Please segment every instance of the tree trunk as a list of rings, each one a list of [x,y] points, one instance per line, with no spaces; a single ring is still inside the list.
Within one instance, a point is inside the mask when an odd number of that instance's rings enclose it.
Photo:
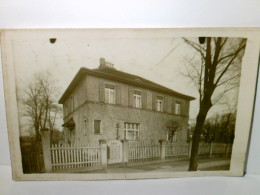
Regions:
[[[35,129],[36,136],[36,140],[38,141],[42,138],[40,138],[39,127],[38,125],[34,125]]]
[[[54,130],[50,129],[50,148],[52,146],[53,140],[53,131]]]
[[[207,109],[206,109],[201,106],[199,112],[197,116],[195,130],[193,134],[192,143],[191,156],[190,158],[189,171],[196,171],[198,166],[198,153],[200,138],[201,134],[204,124],[209,108]]]

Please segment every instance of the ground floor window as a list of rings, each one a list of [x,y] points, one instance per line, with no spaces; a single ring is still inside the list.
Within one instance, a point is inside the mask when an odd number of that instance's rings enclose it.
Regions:
[[[124,125],[124,138],[128,140],[139,140],[140,136],[140,123],[135,123],[125,122]]]
[[[176,142],[177,140],[177,131],[173,132],[175,131],[168,130],[167,132],[167,136],[166,140],[172,142]]]
[[[94,120],[94,134],[101,134],[100,128],[101,120]]]

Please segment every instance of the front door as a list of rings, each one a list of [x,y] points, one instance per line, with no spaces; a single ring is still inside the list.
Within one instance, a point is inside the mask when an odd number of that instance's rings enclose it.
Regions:
[[[108,164],[121,163],[122,161],[122,142],[118,140],[112,140],[114,141],[109,141],[108,144]]]

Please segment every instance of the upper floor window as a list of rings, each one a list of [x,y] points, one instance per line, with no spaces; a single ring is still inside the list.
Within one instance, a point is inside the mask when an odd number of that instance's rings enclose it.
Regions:
[[[134,98],[133,106],[137,108],[141,108],[142,105],[141,104],[142,100],[141,102],[141,93],[139,92],[134,92],[133,96]]]
[[[124,125],[124,135],[125,139],[132,140],[139,140],[140,126],[140,124],[138,123],[133,123],[125,122]]]
[[[115,95],[115,86],[113,85],[106,84],[105,87],[105,103],[115,104],[116,100]]]
[[[181,113],[181,104],[179,103],[175,103],[175,114],[180,115]]]
[[[158,96],[156,100],[156,111],[163,111],[163,97]]]
[[[101,134],[101,129],[100,131],[101,127],[100,129],[101,125],[101,120],[94,120],[94,134]]]

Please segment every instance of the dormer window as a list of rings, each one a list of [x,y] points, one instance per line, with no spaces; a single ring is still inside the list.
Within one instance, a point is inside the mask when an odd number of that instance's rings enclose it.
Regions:
[[[157,96],[156,103],[156,111],[158,111],[162,112],[163,110],[163,97]]]
[[[106,84],[105,87],[105,103],[115,104],[116,103],[115,96],[115,86],[113,85]]]
[[[141,92],[137,91],[135,91],[133,95],[134,99],[133,104],[133,106],[137,108],[141,108],[142,106]]]

